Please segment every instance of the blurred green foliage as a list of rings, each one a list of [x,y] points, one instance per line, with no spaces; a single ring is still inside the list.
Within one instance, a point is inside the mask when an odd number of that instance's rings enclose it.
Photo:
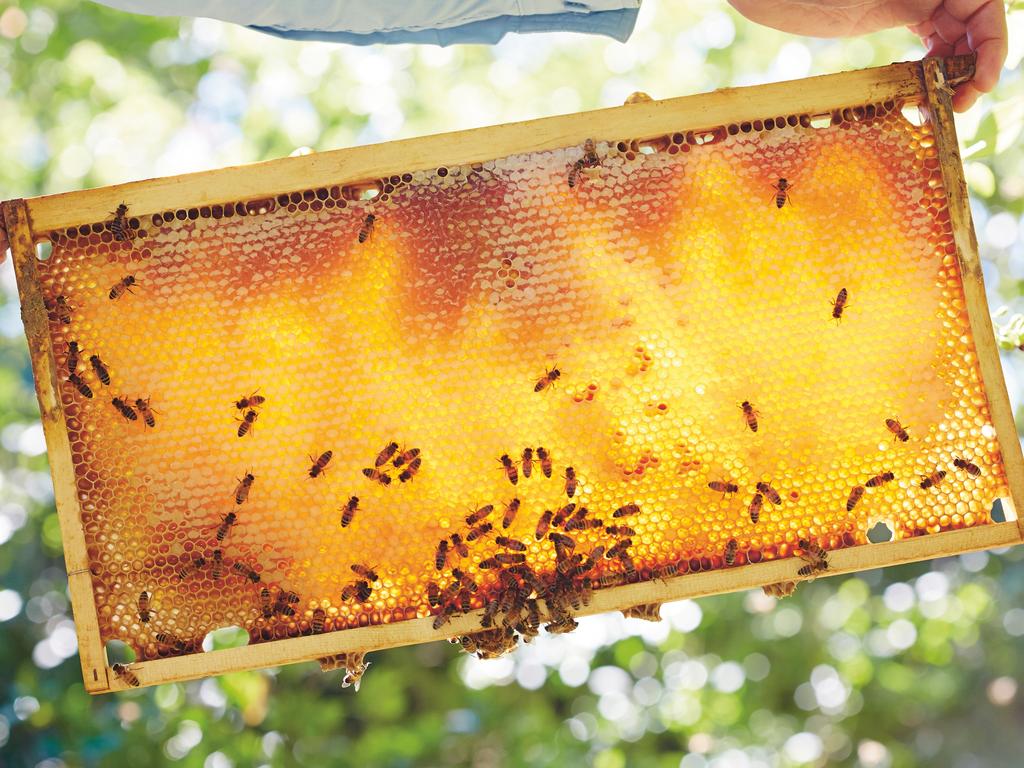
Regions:
[[[753,592],[672,604],[659,625],[614,616],[590,618],[570,637],[539,639],[507,659],[485,662],[466,658],[444,643],[378,653],[358,695],[311,663],[90,699],[81,685],[50,483],[10,260],[0,267],[0,652],[0,766],[322,766],[557,766],[723,768],[814,766],[997,768],[1022,764],[1024,694],[1017,689],[1024,669],[1024,552],[982,553],[812,583],[780,604]],[[915,38],[901,31],[838,41],[800,39],[749,24],[715,0],[645,2],[637,32],[627,45],[563,34],[508,39],[496,47],[362,49],[290,43],[214,22],[137,17],[76,0],[0,1],[0,200],[284,156],[303,146],[319,150],[618,104],[635,89],[661,97],[888,63],[920,55]],[[1008,68],[997,92],[958,120],[991,301],[1019,312],[1024,274],[1024,78],[1024,9],[1014,3]],[[1015,356],[1003,360],[1014,404],[1019,403],[1023,371]]]

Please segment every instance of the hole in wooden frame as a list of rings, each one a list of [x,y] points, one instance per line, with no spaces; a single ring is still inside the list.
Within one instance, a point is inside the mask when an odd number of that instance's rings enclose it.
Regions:
[[[249,644],[250,637],[248,632],[242,627],[235,625],[230,625],[213,630],[206,634],[202,643],[203,650],[208,652],[215,650],[243,647]]]
[[[831,127],[834,121],[834,117],[832,113],[823,113],[821,114],[813,115],[809,117],[809,122],[811,127],[817,129],[822,129]]]
[[[900,111],[903,117],[907,122],[916,127],[922,127],[927,121],[927,113],[921,105],[915,102],[903,102],[900,107]]]
[[[342,189],[342,195],[344,199],[352,201],[366,201],[376,199],[382,192],[382,183],[378,180],[361,182],[345,185]]]
[[[870,543],[882,543],[892,541],[894,537],[892,522],[889,520],[878,520],[867,532],[867,538]]]
[[[35,242],[36,259],[40,261],[47,261],[51,258],[53,249],[52,243],[49,239],[46,239]]]

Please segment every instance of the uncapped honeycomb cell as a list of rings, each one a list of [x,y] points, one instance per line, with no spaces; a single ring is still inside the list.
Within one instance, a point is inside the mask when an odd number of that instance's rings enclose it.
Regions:
[[[476,165],[407,171],[365,185],[284,192],[271,198],[177,210],[120,212],[106,221],[52,233],[53,256],[38,265],[70,439],[102,637],[124,641],[143,659],[200,651],[205,633],[230,624],[247,628],[253,642],[409,619],[497,602],[511,570],[548,579],[564,561],[595,588],[659,577],[868,544],[866,531],[884,520],[899,538],[988,524],[991,501],[1008,493],[970,332],[933,136],[890,103],[840,112],[822,129],[799,117],[778,117],[646,141],[595,135],[593,145],[517,155]],[[495,628],[463,643],[499,652],[508,638]]]

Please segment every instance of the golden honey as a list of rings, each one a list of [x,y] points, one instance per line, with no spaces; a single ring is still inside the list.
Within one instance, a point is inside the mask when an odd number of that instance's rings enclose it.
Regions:
[[[898,538],[987,524],[992,500],[1008,493],[971,336],[932,132],[905,120],[898,103],[836,112],[830,126],[814,128],[806,117],[771,118],[643,141],[595,135],[593,155],[581,145],[426,171],[396,170],[357,196],[342,187],[297,190],[272,198],[182,210],[128,211],[126,217],[51,233],[53,256],[38,265],[71,445],[102,640],[124,640],[142,660],[197,651],[205,633],[230,624],[247,628],[253,642],[434,615],[428,585],[447,588],[457,567],[477,584],[470,608],[498,599],[500,569],[479,566],[510,550],[494,543],[498,534],[521,541],[528,566],[545,576],[556,569],[552,539],[536,537],[538,520],[572,502],[603,524],[570,530],[581,556],[622,541],[608,526],[630,527],[633,571],[620,558],[599,556],[589,575],[596,585],[727,566],[791,556],[801,538],[831,549],[867,545],[866,530],[887,520]],[[487,504],[492,529],[474,537],[465,518]],[[437,570],[438,542],[457,534],[468,555],[448,546]],[[370,567],[378,578],[362,587],[352,564]],[[96,353],[109,373],[109,386],[87,364]],[[71,341],[80,347],[75,371],[66,365]],[[149,621],[140,620],[140,593],[147,592]],[[750,511],[756,493],[763,502],[755,524]],[[906,430],[906,442],[886,425],[890,419]],[[889,471],[892,481],[867,483]]]

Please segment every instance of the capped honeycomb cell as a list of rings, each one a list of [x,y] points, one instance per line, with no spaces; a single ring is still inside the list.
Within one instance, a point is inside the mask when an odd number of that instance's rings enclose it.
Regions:
[[[424,169],[395,167],[377,181],[283,190],[259,199],[149,210],[131,198],[104,219],[51,231],[52,256],[34,265],[69,456],[101,642],[120,639],[136,653],[142,684],[147,661],[200,654],[206,633],[229,624],[246,628],[253,644],[426,619],[441,633],[453,618],[485,608],[481,633],[462,637],[465,648],[490,655],[515,646],[486,616],[516,613],[524,636],[548,620],[550,632],[573,629],[572,617],[596,592],[793,557],[789,580],[821,573],[832,550],[869,547],[867,530],[885,520],[897,540],[991,525],[992,502],[1011,495],[975,342],[933,125],[909,123],[899,100],[835,110],[827,125],[817,128],[805,114],[750,118],[708,129],[680,122],[659,141],[603,133],[597,120],[589,141]],[[656,604],[632,613],[657,620]],[[345,660],[349,647],[318,655]]]

